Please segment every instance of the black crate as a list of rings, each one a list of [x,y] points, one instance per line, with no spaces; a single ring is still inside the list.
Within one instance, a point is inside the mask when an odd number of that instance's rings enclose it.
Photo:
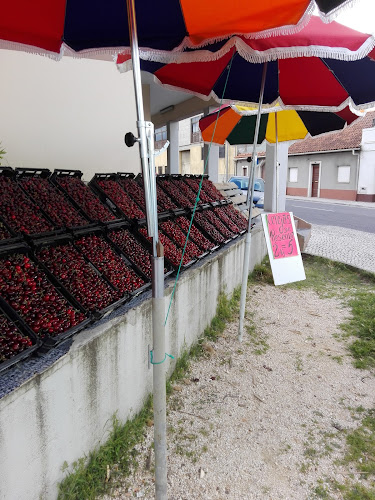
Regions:
[[[19,186],[25,193],[30,200],[41,209],[42,212],[52,224],[56,228],[67,229],[71,229],[75,227],[84,227],[90,224],[89,220],[81,209],[73,205],[68,197],[50,181],[51,172],[47,169],[38,169],[16,168],[15,172],[16,176],[16,180]],[[34,199],[32,195],[26,190],[22,184],[22,180],[26,178],[39,178],[47,180],[52,189],[56,192],[57,196],[62,196],[67,205],[71,207],[85,222],[85,224],[81,226],[68,226],[55,222],[52,218],[46,211],[46,210],[40,207],[40,203]]]
[[[82,181],[82,177],[83,173],[79,170],[55,169],[49,180],[57,189],[63,193],[66,198],[68,198],[71,203],[76,209],[77,211],[81,212],[85,215],[86,219],[93,223],[100,224],[105,224],[121,219],[116,219],[117,215],[110,209],[110,207],[101,200],[98,195],[90,186],[86,184]],[[84,185],[98,201],[101,204],[106,208],[113,217],[113,219],[109,219],[106,221],[102,221],[95,219],[88,214],[85,210],[68,192],[61,184],[58,179],[61,178],[72,178],[79,179]]]
[[[201,245],[200,244],[194,237],[190,231],[189,237],[189,241],[190,239],[202,252],[202,254],[198,257],[199,261],[211,253],[215,248],[215,244],[211,249],[207,250],[202,249]],[[176,223],[187,236],[187,231],[183,225],[179,223],[178,218],[181,216],[175,216],[174,219]],[[205,235],[204,235],[202,231],[202,235],[212,243],[213,243],[211,238],[209,238]],[[186,214],[182,215],[188,219],[190,219],[189,218]],[[195,224],[194,222],[193,220],[193,224]],[[196,229],[198,229],[197,226]]]
[[[16,180],[16,172],[9,168],[0,167],[0,176],[4,176],[10,178],[12,183],[14,183],[14,187],[19,190],[26,199],[26,200],[31,206],[34,212],[41,215],[44,220],[51,226],[51,230],[40,233],[33,233],[27,234],[21,231],[17,232],[14,229],[13,232],[16,236],[20,236],[31,237],[35,235],[41,235],[56,234],[56,227],[54,223],[40,206],[33,201],[23,188]],[[9,228],[10,224],[5,219],[4,221]]]
[[[108,238],[114,246],[118,248],[125,256],[139,271],[140,275],[145,277],[145,280],[149,281],[152,279],[146,275],[141,269],[137,263],[133,261],[126,251],[122,248],[113,240],[111,236],[113,231],[119,230],[123,229],[128,230],[131,235],[144,249],[149,255],[152,261],[152,247],[150,242],[139,233],[135,231],[132,231],[131,227],[125,223],[122,225],[118,224],[109,225],[106,229],[106,233]],[[164,276],[167,276],[173,272],[173,267],[172,269],[166,261],[165,263],[165,271]]]
[[[22,254],[27,256],[42,274],[44,274],[47,280],[53,287],[57,293],[65,299],[69,306],[74,308],[85,316],[85,319],[78,324],[54,336],[46,333],[42,339],[43,346],[49,348],[54,346],[82,330],[92,322],[92,318],[67,290],[63,287],[51,272],[40,262],[36,258],[28,245],[24,244],[18,244],[5,248],[0,248],[0,258],[4,258],[9,257],[15,254]],[[21,316],[22,320],[27,324],[27,319]],[[14,310],[10,303],[8,304],[11,309]]]
[[[122,219],[131,222],[137,220],[127,216],[110,196],[98,185],[98,181],[103,179],[117,181],[117,174],[113,173],[98,173],[90,180],[89,185],[96,195],[97,194],[101,201],[109,207],[111,211],[115,214],[118,219]],[[138,220],[145,220],[145,218],[141,218],[143,219]],[[120,185],[118,186],[122,189]]]
[[[166,188],[164,184],[164,181],[168,181],[172,182],[173,176],[165,174],[161,175],[158,175],[157,180],[157,184],[162,190],[177,206],[177,210],[181,210],[192,208],[194,207],[194,203],[190,202],[191,201],[187,199],[185,195],[183,195],[186,199],[186,203],[181,204],[180,200],[177,198],[176,194],[172,193],[169,192]],[[177,188],[175,189],[179,189],[174,185],[176,184],[172,184]],[[175,212],[176,208],[172,211]],[[176,176],[175,179],[179,176]]]
[[[202,214],[205,215],[209,213],[211,213],[212,214],[214,219],[217,219],[219,223],[223,225],[223,231],[213,222],[207,217],[206,217],[208,222],[225,238],[225,240],[224,244],[225,244],[239,236],[239,234],[237,234],[233,233],[219,217],[215,214],[214,210],[211,206],[209,209],[203,210]],[[230,235],[226,235],[222,232],[225,230],[232,234]]]
[[[179,231],[180,231],[184,238],[183,243],[176,240],[174,236],[168,232],[168,230],[164,228],[160,228],[160,231],[163,233],[175,244],[177,248],[179,248],[183,251],[184,247],[185,248],[187,232],[183,229],[182,229],[180,225],[175,222],[174,217],[173,217],[168,220],[173,223]],[[185,264],[185,268],[190,267],[196,260],[200,260],[202,258],[207,255],[207,252],[202,253],[198,256],[194,256],[192,260],[189,263]],[[189,241],[196,246],[199,251],[201,251],[200,247],[189,237]]]
[[[193,223],[197,226],[197,227],[203,234],[204,236],[214,242],[216,246],[210,251],[212,252],[216,250],[222,246],[228,243],[232,239],[225,239],[224,237],[216,227],[211,224],[208,220],[206,222],[211,226],[223,237],[223,241],[218,243],[215,239],[195,217]],[[198,213],[204,214],[204,210]]]
[[[22,241],[23,239],[22,235],[17,235],[8,225],[2,217],[0,217],[0,227],[3,226],[5,230],[5,231],[9,233],[9,237],[0,240],[0,246],[5,245],[11,245]]]
[[[149,288],[151,284],[150,280],[146,276],[144,280],[143,274],[139,270],[114,243],[110,240],[106,234],[106,229],[105,231],[102,227],[98,227],[93,230],[92,229],[88,230],[76,230],[74,233],[74,238],[73,242],[77,248],[76,240],[84,236],[91,236],[95,235],[102,238],[117,255],[123,260],[125,265],[129,268],[139,277],[146,283],[135,290],[127,292],[124,296],[123,302],[125,302],[131,298],[138,295]],[[97,266],[89,259],[88,259],[95,268]],[[115,286],[112,282],[112,286],[117,289],[116,284]],[[107,278],[109,282],[111,282],[109,278]],[[106,275],[102,273],[104,276]]]
[[[53,274],[49,269],[49,266],[39,258],[38,253],[42,248],[46,247],[64,245],[69,243],[73,243],[73,236],[68,234],[53,238],[46,238],[34,241],[33,246],[36,260],[40,262],[41,266],[45,267]],[[82,308],[86,311],[87,315],[92,315],[94,321],[100,318],[108,312],[118,307],[124,303],[124,298],[122,297],[111,303],[101,309],[96,308],[90,311],[82,304],[79,299],[75,297],[73,291],[68,290],[59,277],[55,276],[56,279],[62,287],[66,289],[68,293],[74,297],[76,301],[80,303]],[[80,249],[73,245],[75,250],[80,254],[86,263],[98,277],[100,279],[112,290],[116,290],[112,284],[90,261],[80,250]]]
[[[165,252],[165,245],[164,248],[164,260],[167,265],[175,271],[177,271],[179,267],[179,263],[173,263],[168,257]],[[138,239],[142,242],[150,244],[148,240],[142,233],[138,232],[137,235]],[[161,234],[169,239],[176,246],[178,250],[182,251],[181,247],[173,241],[170,237],[159,230],[159,238]],[[193,264],[195,263],[197,259],[195,259],[183,265],[181,265],[181,270],[184,270],[188,268]]]
[[[1,296],[0,299],[0,311],[17,329],[22,335],[27,337],[32,341],[32,346],[30,346],[25,349],[11,358],[4,361],[0,363],[0,373],[15,365],[15,364],[28,358],[39,349],[42,344],[41,340],[37,338],[37,337],[34,333],[22,319],[7,303]]]

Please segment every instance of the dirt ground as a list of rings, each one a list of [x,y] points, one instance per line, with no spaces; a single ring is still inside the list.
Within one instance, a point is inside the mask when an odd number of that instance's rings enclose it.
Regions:
[[[352,465],[342,463],[346,448],[346,434],[360,424],[360,411],[374,408],[375,379],[371,371],[355,369],[347,347],[350,338],[343,338],[339,325],[350,315],[340,298],[322,298],[312,289],[279,288],[268,284],[249,285],[246,327],[242,344],[237,341],[237,321],[228,325],[220,338],[214,343],[204,343],[205,356],[192,362],[186,377],[174,385],[174,390],[168,401],[168,499],[231,499],[300,500],[318,498],[344,498],[339,485],[361,483],[369,487],[365,476]],[[110,495],[102,498],[154,498],[154,458],[152,449],[153,429],[150,425],[145,441],[137,447],[140,453],[138,470]]]

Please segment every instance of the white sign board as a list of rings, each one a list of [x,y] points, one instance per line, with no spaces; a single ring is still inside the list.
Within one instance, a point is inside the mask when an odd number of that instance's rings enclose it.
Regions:
[[[293,215],[290,211],[281,213],[270,213],[261,215],[271,268],[275,285],[280,285],[303,280],[306,278],[296,232]]]

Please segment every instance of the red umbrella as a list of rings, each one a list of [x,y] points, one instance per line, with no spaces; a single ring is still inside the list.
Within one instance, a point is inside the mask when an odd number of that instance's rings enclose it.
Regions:
[[[227,0],[207,0],[203,3],[199,0],[136,0],[135,7],[138,26],[138,46],[166,50],[204,44],[209,40],[223,39],[234,34],[267,32],[276,32],[281,25],[283,32],[295,30],[298,23],[305,23],[316,7],[324,21],[330,21],[342,7],[353,3],[353,0],[265,0],[261,2],[234,0],[228,4]],[[111,53],[130,46],[131,39],[129,35],[127,6],[125,0],[92,1],[88,0],[19,0],[3,2],[0,23],[0,38],[3,42],[0,46],[14,48],[15,44],[23,44],[23,50],[46,51],[58,55],[63,47],[67,47],[76,52],[95,52],[107,48]]]
[[[219,102],[241,102],[250,105],[257,105],[259,100],[262,73],[264,64],[268,61],[268,65],[264,91],[264,104],[272,106],[278,103],[283,106],[290,106],[296,109],[309,109],[339,111],[349,104],[358,109],[374,106],[375,102],[375,40],[373,36],[361,33],[335,22],[325,26],[319,18],[313,17],[299,33],[253,40],[236,37],[223,44],[208,45],[204,51],[208,60],[204,62],[194,62],[195,51],[191,51],[178,55],[179,64],[173,63],[165,64],[154,60],[170,59],[170,52],[141,51],[141,69],[153,74],[157,82],[171,89],[186,91],[204,99],[214,98]],[[129,55],[119,55],[118,60],[120,69],[128,69]]]

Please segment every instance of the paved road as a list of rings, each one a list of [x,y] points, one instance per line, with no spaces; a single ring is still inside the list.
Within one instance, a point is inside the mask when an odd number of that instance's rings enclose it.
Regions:
[[[362,231],[370,233],[375,233],[375,203],[342,202],[338,200],[322,200],[314,201],[298,198],[292,198],[288,197],[286,203],[286,210],[291,211],[297,216],[313,224],[336,226]]]

